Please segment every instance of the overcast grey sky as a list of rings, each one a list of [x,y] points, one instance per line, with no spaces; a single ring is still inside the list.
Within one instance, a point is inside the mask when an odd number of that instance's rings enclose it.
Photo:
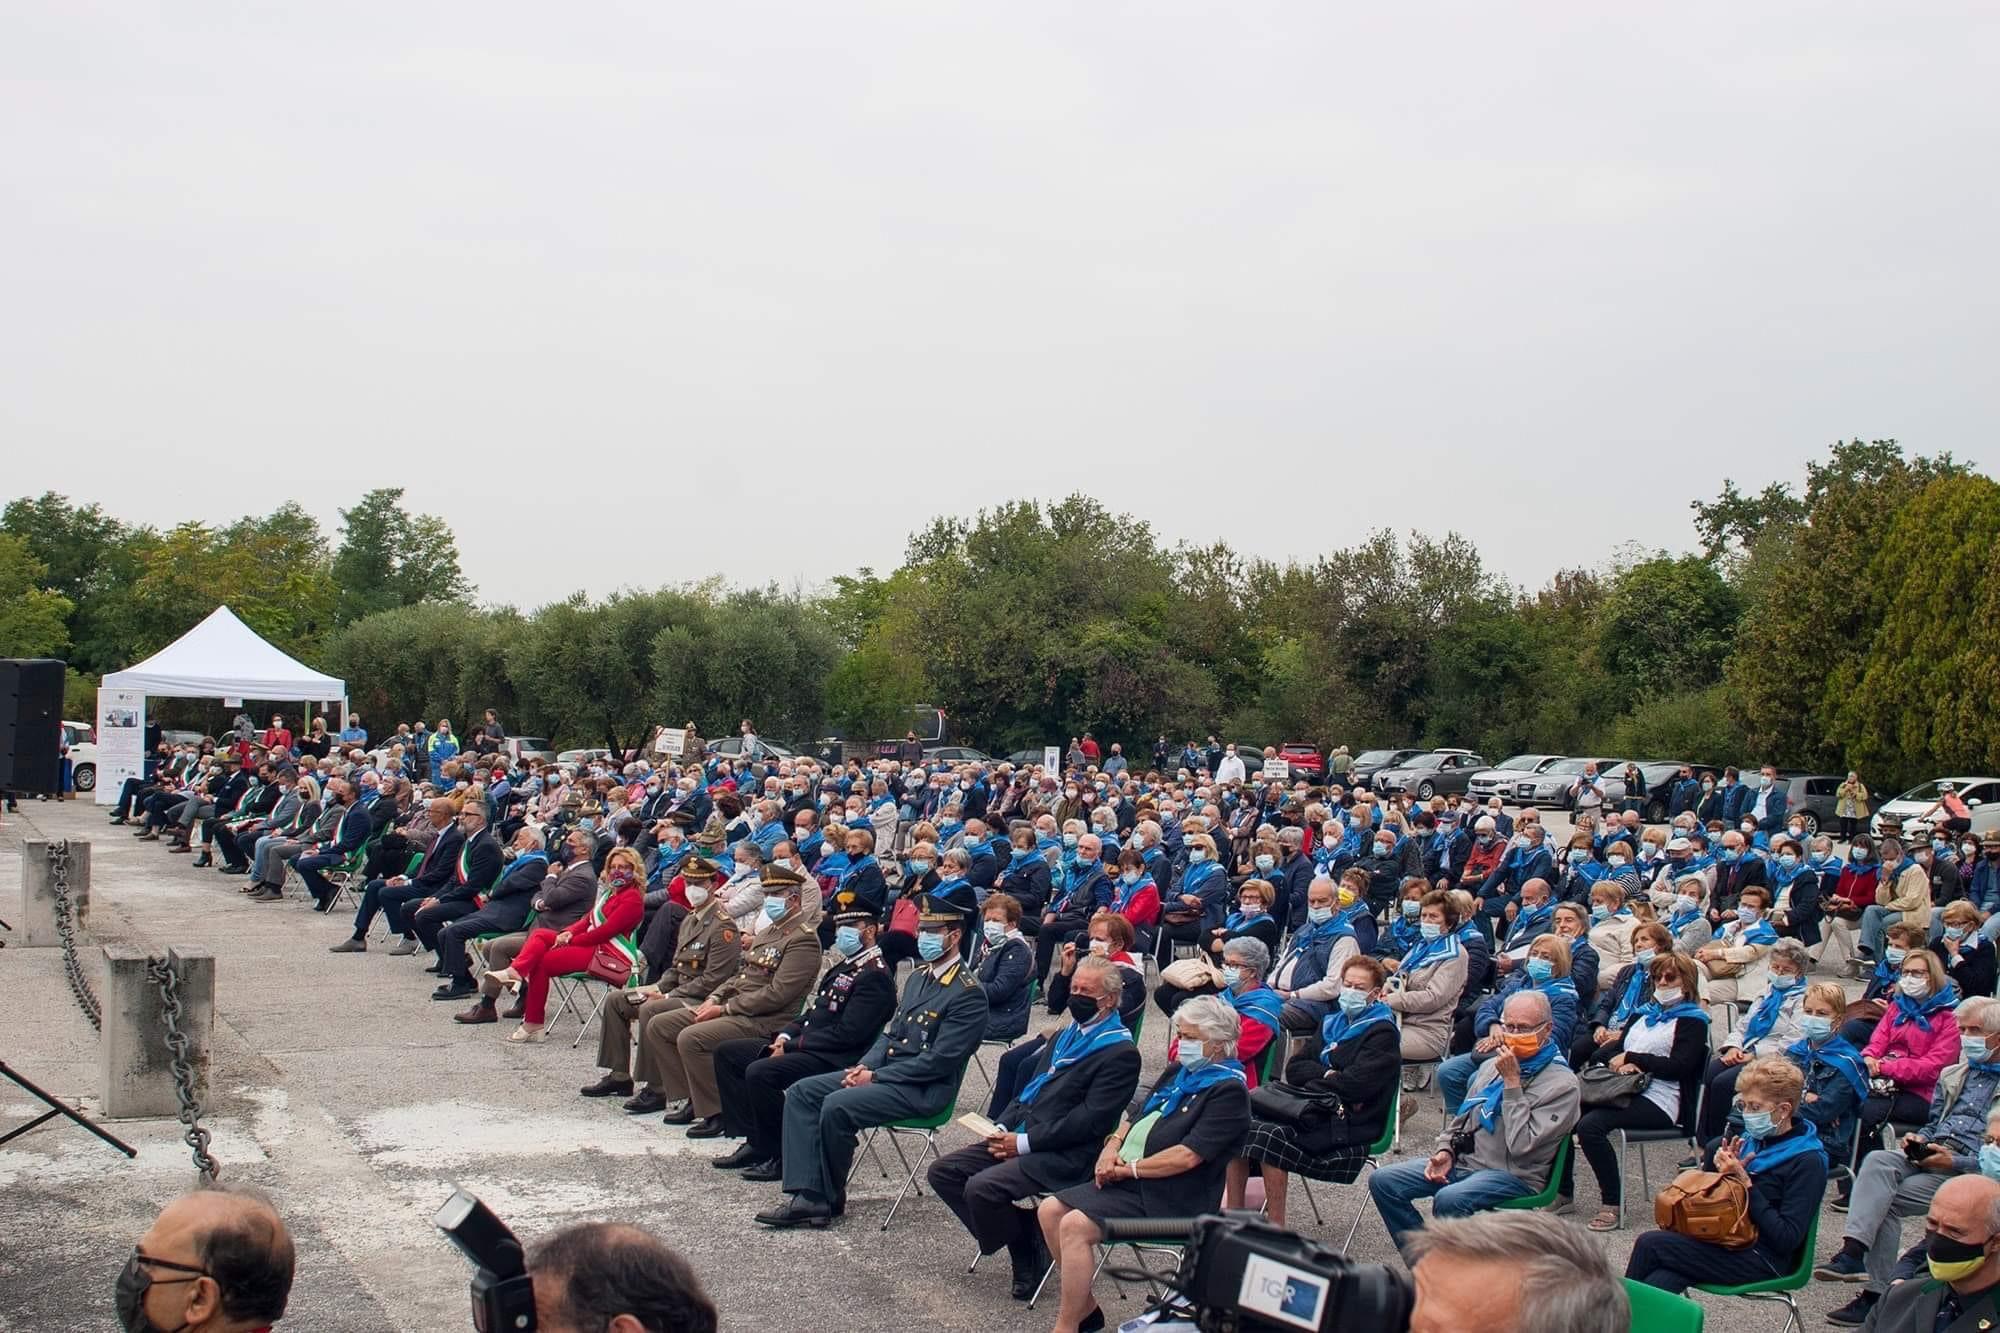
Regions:
[[[894,566],[909,531],[933,514],[1083,490],[1179,539],[1225,538],[1252,555],[1305,558],[1381,526],[1466,532],[1496,568],[1528,586],[1626,543],[1690,546],[1689,499],[1789,478],[1837,436],[1887,436],[1995,466],[2000,12],[1992,3],[1286,5],[833,3],[783,5],[145,4],[12,0],[0,26],[0,432],[7,495],[53,488],[139,521],[222,520],[298,498],[328,522],[366,487],[394,483],[451,521],[484,598],[520,602],[706,577],[815,583],[859,565]],[[611,520],[642,532],[670,513],[689,539],[605,547],[601,568],[520,539]]]

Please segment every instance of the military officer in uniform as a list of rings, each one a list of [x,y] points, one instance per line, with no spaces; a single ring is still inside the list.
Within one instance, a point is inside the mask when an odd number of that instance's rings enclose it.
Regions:
[[[690,894],[700,893],[704,900],[687,915],[678,934],[678,946],[668,970],[653,984],[613,991],[603,1008],[597,1063],[608,1071],[598,1082],[580,1090],[584,1097],[630,1096],[623,1109],[635,1115],[664,1110],[666,1098],[656,1089],[657,1070],[645,1062],[645,1047],[641,1047],[640,1081],[649,1085],[635,1095],[631,1070],[632,1030],[644,1030],[656,1015],[700,1005],[738,970],[741,934],[710,892],[718,870],[711,862],[693,856],[682,869]]]
[[[712,1055],[719,1044],[735,1038],[770,1038],[796,1016],[818,977],[822,956],[812,915],[802,908],[803,875],[791,868],[769,865],[762,872],[764,926],[743,948],[738,970],[697,1007],[666,1011],[648,1020],[639,1037],[641,1068],[658,1071],[652,1083],[668,1100],[664,1123],[689,1126],[689,1137],[714,1138],[723,1133]]]
[[[746,1140],[736,1151],[713,1162],[721,1169],[745,1168],[744,1179],[773,1182],[780,1179],[781,1123],[786,1088],[808,1076],[847,1069],[867,1052],[898,1005],[894,980],[877,947],[878,918],[865,911],[851,911],[833,917],[833,947],[839,959],[822,977],[813,1007],[766,1042],[760,1038],[732,1040],[716,1047],[714,1059],[725,1133]]]
[[[855,1067],[805,1078],[787,1090],[782,1126],[783,1189],[789,1197],[783,1205],[755,1215],[759,1224],[781,1228],[805,1225],[822,1228],[844,1211],[845,1185],[859,1131],[900,1120],[938,1114],[953,1105],[965,1066],[983,1037],[988,1014],[986,995],[958,951],[966,920],[956,907],[926,897],[919,908],[917,944],[921,963],[906,982],[901,1003],[884,1032]]]

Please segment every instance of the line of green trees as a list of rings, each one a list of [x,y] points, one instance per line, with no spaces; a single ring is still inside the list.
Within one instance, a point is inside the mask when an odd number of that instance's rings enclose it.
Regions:
[[[1894,440],[1849,440],[1808,465],[1802,484],[1743,494],[1732,482],[1693,509],[1696,551],[1625,550],[1528,592],[1487,567],[1465,537],[1380,532],[1305,564],[1245,559],[1225,545],[1164,544],[1146,523],[1083,496],[935,520],[912,536],[898,569],[837,574],[812,596],[708,582],[589,601],[580,595],[530,611],[475,605],[444,522],[404,511],[398,490],[374,490],[346,512],[337,544],[296,506],[220,528],[139,529],[53,494],[12,501],[0,516],[0,655],[68,654],[83,693],[94,676],[154,652],[223,601],[295,656],[347,679],[354,702],[375,722],[498,708],[514,729],[584,745],[691,718],[712,731],[746,715],[778,738],[897,735],[914,705],[945,707],[961,737],[995,752],[1059,742],[1086,729],[1131,742],[1214,732],[1240,741],[1467,745],[1490,755],[1534,749],[1861,770],[1880,786],[1947,771],[2000,771],[2000,485],[1947,456],[1908,457]]]

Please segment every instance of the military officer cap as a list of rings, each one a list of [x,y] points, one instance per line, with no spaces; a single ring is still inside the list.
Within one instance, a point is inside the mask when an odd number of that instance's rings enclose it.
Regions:
[[[719,867],[714,863],[699,856],[690,856],[683,864],[680,873],[684,879],[699,882],[712,881],[719,875]]]
[[[804,884],[805,878],[801,873],[788,867],[774,864],[767,864],[760,869],[760,882],[767,888],[794,889]]]
[[[666,816],[667,820],[679,826],[685,830],[694,830],[696,823],[696,819],[692,811],[685,809],[680,809],[671,812]]]
[[[693,840],[697,845],[707,849],[718,849],[724,846],[725,840],[724,827],[719,820],[712,820]]]
[[[834,926],[849,926],[880,925],[880,920],[875,914],[865,910],[851,910],[833,914],[831,921]]]
[[[918,922],[920,926],[928,925],[950,927],[964,927],[967,913],[950,900],[926,894],[919,902]]]

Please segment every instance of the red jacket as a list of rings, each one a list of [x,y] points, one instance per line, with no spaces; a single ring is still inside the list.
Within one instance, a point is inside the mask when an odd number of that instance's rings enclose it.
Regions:
[[[572,933],[569,943],[571,947],[594,947],[629,933],[640,924],[644,915],[644,890],[640,883],[614,893],[604,900],[602,908],[605,919],[602,925],[587,926],[588,917],[571,927]]]

